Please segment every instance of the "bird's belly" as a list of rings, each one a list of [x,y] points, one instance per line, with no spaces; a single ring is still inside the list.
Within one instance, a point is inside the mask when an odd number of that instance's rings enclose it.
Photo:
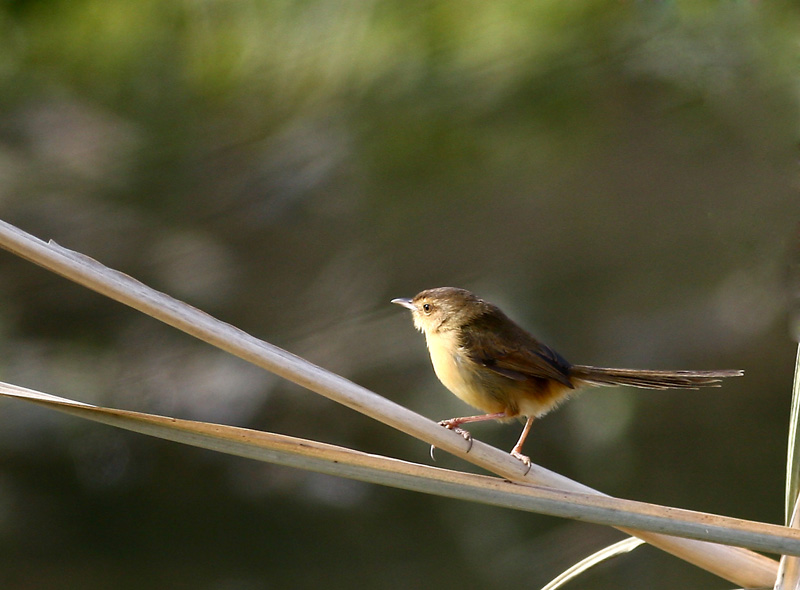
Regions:
[[[493,383],[497,376],[506,381],[506,377],[490,375],[486,369],[479,366],[459,352],[449,352],[453,350],[458,351],[457,347],[452,347],[440,342],[436,339],[429,339],[428,344],[434,371],[443,385],[464,402],[487,413],[504,412],[511,411],[511,415],[517,413],[512,410],[513,404],[509,404],[508,396],[499,383]]]
[[[491,413],[504,412],[510,417],[519,415],[540,416],[545,414],[567,398],[573,391],[554,381],[547,379],[534,379],[517,381],[494,371],[471,360],[455,346],[450,345],[442,338],[428,338],[428,345],[434,371],[441,382],[454,394],[464,402],[484,412]]]

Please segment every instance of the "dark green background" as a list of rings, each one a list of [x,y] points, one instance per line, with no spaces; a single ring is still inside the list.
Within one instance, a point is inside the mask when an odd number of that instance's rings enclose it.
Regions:
[[[535,462],[616,496],[774,522],[782,520],[786,431],[795,346],[790,331],[792,247],[797,248],[797,10],[791,2],[416,2],[39,0],[0,3],[0,217],[38,236],[76,249],[435,419],[470,412],[436,381],[407,313],[387,302],[431,286],[464,286],[495,302],[574,363],[647,368],[742,368],[747,375],[718,389],[695,392],[592,391],[537,424],[526,447]],[[600,527],[435,498],[241,460],[111,429],[6,400],[0,406],[0,586],[12,590],[34,588],[255,590],[277,588],[534,588],[621,535]],[[0,253],[0,379],[92,403],[271,430],[428,463],[426,445],[254,368],[8,254]],[[729,584],[649,547],[586,574],[573,588],[730,588]],[[520,425],[475,425],[475,437],[509,449]],[[438,465],[473,469],[440,452]]]

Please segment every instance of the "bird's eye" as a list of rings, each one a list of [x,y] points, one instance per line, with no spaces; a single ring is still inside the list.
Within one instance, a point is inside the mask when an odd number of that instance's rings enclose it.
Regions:
[[[427,314],[428,313],[430,313],[432,308],[430,304],[429,303],[425,303],[422,307],[424,312]]]

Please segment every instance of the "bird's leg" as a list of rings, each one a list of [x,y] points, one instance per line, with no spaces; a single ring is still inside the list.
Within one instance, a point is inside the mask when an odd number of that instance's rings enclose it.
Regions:
[[[505,412],[494,413],[454,418],[440,421],[438,424],[444,427],[460,434],[467,440],[471,440],[471,435],[467,431],[460,428],[462,424],[474,422],[503,419],[508,417]]]
[[[507,418],[507,414],[504,412],[472,416],[460,417],[440,421],[438,424],[457,433],[462,435],[466,440],[470,442],[470,446],[467,450],[468,453],[472,445],[472,437],[470,433],[459,426],[466,423],[501,419]],[[430,454],[433,456],[433,446]]]
[[[521,461],[530,468],[531,464],[530,458],[522,453],[522,447],[531,429],[534,420],[534,416],[528,416],[526,423],[519,439],[510,454]]]

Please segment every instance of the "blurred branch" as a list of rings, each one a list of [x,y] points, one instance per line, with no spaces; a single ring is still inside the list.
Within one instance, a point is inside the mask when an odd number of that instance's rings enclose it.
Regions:
[[[643,542],[642,540],[634,537],[628,537],[596,552],[567,569],[540,590],[556,590],[590,569],[591,568],[607,560],[629,552],[640,546]]]
[[[410,410],[392,402],[346,379],[254,337],[191,306],[150,288],[129,276],[108,268],[92,259],[51,242],[46,243],[0,220],[0,246],[34,263],[149,315],[256,365],[482,467],[512,481],[530,483],[573,492],[602,495],[597,491],[536,465],[527,471],[525,466],[507,453],[476,440],[471,447],[461,436]],[[748,550],[621,528],[626,532],[737,584],[747,587],[773,586],[776,577],[778,563]]]
[[[786,525],[795,529],[800,529],[800,505],[798,495],[798,487],[800,483],[800,473],[798,465],[800,438],[798,434],[798,422],[800,422],[800,347],[798,347],[794,376],[789,429],[789,441],[787,461],[786,492]],[[800,561],[794,556],[782,555],[774,590],[784,590],[795,589],[800,586]]]
[[[796,590],[800,585],[800,560],[795,556],[787,555],[783,555],[780,561],[779,569],[775,585],[773,590]],[[796,530],[800,529],[800,505],[796,502],[786,525]]]
[[[793,383],[788,438],[787,467],[785,497],[785,521],[788,526],[792,517],[793,506],[795,510],[798,497],[798,490],[800,486],[800,436],[798,436],[798,427],[800,423],[800,345],[798,345]]]

